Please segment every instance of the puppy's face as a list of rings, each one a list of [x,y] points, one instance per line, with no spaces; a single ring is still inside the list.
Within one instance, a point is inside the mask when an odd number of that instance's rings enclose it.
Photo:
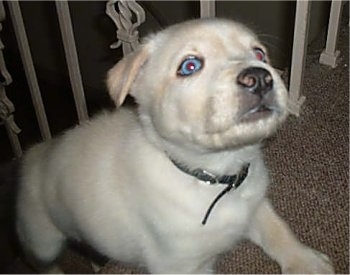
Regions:
[[[238,24],[231,21],[213,19],[215,20],[196,20],[173,26],[153,36],[138,50],[125,58],[110,71],[108,81],[110,93],[119,106],[129,91],[135,97],[139,105],[139,111],[146,130],[151,132],[167,142],[204,150],[217,150],[231,148],[257,142],[271,134],[279,123],[283,121],[287,114],[287,92],[278,74],[268,63],[266,50],[249,30]]]

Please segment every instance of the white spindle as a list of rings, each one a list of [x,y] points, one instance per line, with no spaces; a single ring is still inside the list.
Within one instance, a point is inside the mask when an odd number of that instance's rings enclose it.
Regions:
[[[292,59],[290,80],[289,93],[289,109],[292,114],[299,116],[301,106],[305,100],[305,97],[301,95],[302,88],[303,84],[303,80],[306,54],[307,48],[309,25],[310,3],[308,0],[298,0],[296,6],[296,11],[294,27],[294,37],[292,55]]]
[[[215,0],[200,0],[200,17],[202,18],[211,17],[215,17],[216,13],[215,9],[216,3],[215,5]]]
[[[25,72],[31,94],[32,99],[39,125],[41,135],[44,140],[47,140],[51,138],[51,135],[41,95],[40,89],[38,83],[37,78],[34,67],[31,53],[23,20],[21,11],[20,6],[18,1],[7,1],[15,33]]]
[[[322,64],[330,66],[334,69],[337,65],[337,63],[340,52],[339,50],[336,50],[336,47],[339,29],[340,19],[341,19],[342,1],[335,0],[337,1],[332,0],[329,21],[327,36],[326,47],[321,54],[319,62]]]
[[[78,58],[74,36],[71,19],[68,2],[65,0],[55,0],[62,37],[66,58],[72,88],[79,121],[80,123],[85,121],[89,119],[88,114],[85,97],[79,65]]]

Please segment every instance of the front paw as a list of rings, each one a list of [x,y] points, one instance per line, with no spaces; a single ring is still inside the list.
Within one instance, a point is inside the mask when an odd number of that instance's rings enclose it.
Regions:
[[[289,259],[288,264],[282,267],[282,273],[287,274],[334,274],[334,270],[331,262],[329,258],[325,255],[320,252],[315,250],[308,247],[304,247],[297,253],[293,254],[293,258]]]

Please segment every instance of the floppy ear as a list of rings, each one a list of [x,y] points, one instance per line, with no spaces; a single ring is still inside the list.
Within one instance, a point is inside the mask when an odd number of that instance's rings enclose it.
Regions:
[[[119,61],[113,68],[109,70],[107,77],[107,86],[111,97],[115,103],[117,107],[121,106],[130,90],[132,85],[138,74],[142,66],[146,61],[148,59],[149,53],[146,47],[141,47],[133,52],[129,54]]]

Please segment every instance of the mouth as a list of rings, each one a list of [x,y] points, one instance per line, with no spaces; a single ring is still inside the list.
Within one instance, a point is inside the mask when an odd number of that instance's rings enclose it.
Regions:
[[[250,109],[241,116],[240,121],[242,123],[254,122],[258,120],[264,119],[270,117],[274,112],[274,107],[263,104],[260,104]]]

